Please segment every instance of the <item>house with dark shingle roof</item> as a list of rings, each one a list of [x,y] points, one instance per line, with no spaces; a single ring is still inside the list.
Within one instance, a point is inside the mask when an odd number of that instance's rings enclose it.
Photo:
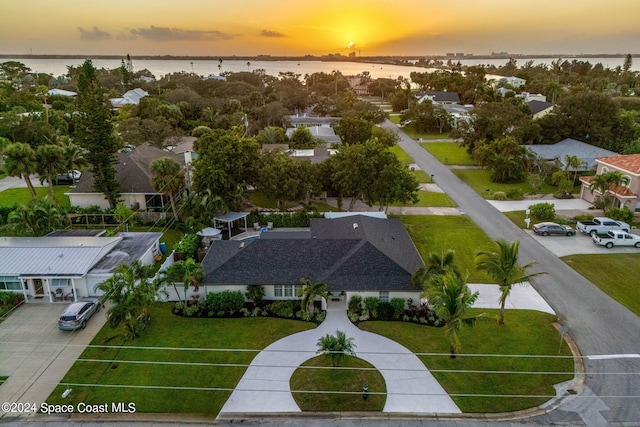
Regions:
[[[134,209],[149,210],[162,209],[169,204],[168,196],[155,190],[151,184],[152,174],[150,170],[151,163],[155,160],[165,157],[171,158],[179,163],[184,167],[185,159],[183,155],[169,152],[149,145],[143,144],[128,152],[121,152],[116,154],[116,162],[114,166],[116,171],[116,178],[120,186],[120,198],[125,205]],[[71,188],[68,194],[72,206],[86,207],[96,205],[104,209],[109,208],[109,204],[104,195],[93,190],[94,179],[91,171],[84,171],[76,186]]]
[[[609,189],[608,196],[613,196],[616,200],[615,206],[623,207],[624,206],[628,207],[631,211],[640,212],[640,154],[632,154],[598,158],[596,159],[597,165],[596,174],[600,174],[617,171],[629,179],[629,184],[616,188],[612,185]],[[592,193],[589,188],[594,177],[589,176],[580,178],[582,186],[580,195],[582,199],[592,202],[602,194],[597,190]]]
[[[460,102],[460,99],[457,92],[437,91],[428,91],[426,92],[421,92],[417,94],[418,102],[430,101],[436,104],[456,104]]]
[[[538,100],[531,100],[527,103],[534,119],[538,119],[548,114],[552,111],[555,106],[555,104]]]
[[[347,301],[354,293],[362,297],[374,296],[384,301],[394,297],[419,299],[421,290],[411,284],[412,273],[424,264],[414,244],[400,220],[376,218],[360,215],[332,219],[318,218],[312,219],[310,232],[289,233],[285,236],[275,231],[262,233],[259,239],[251,241],[215,241],[202,262],[205,274],[203,284],[214,288],[246,291],[246,285],[255,284],[265,286],[265,299],[273,300],[294,298],[302,287],[300,281],[303,277],[314,283],[325,282],[332,293],[346,295]]]

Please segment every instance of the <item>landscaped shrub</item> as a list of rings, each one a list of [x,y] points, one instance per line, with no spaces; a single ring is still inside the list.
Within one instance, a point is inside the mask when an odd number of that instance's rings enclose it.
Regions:
[[[366,297],[364,300],[365,314],[371,317],[377,317],[378,313],[377,309],[380,302],[378,298],[376,297]]]
[[[392,315],[394,320],[401,320],[405,310],[405,300],[402,298],[392,298],[390,301],[390,305],[391,305],[393,310],[393,314]]]
[[[206,308],[209,313],[216,313],[216,317],[222,317],[219,315],[222,311],[222,316],[232,316],[236,315],[243,306],[245,301],[244,296],[241,291],[231,291],[227,290],[219,293],[208,293],[206,299]]]
[[[510,188],[506,193],[506,197],[511,200],[522,200],[524,197],[522,190],[518,188]]]
[[[289,318],[294,318],[295,309],[293,300],[287,300],[283,301],[276,301],[267,306],[266,308],[272,315],[276,317]]]
[[[348,311],[351,312],[355,313],[359,315],[361,313],[362,309],[362,299],[361,297],[357,295],[353,295],[350,299],[348,303]]]
[[[555,206],[551,203],[539,203],[529,206],[530,211],[533,218],[544,221],[550,221],[554,220],[555,216]]]
[[[629,224],[633,222],[634,218],[634,212],[633,212],[625,206],[623,209],[618,207],[609,209],[605,211],[605,215],[610,218],[616,220],[625,222]]]
[[[270,221],[274,227],[309,227],[311,222],[311,218],[322,218],[324,214],[316,212],[306,212],[284,213],[261,214],[255,211],[248,216],[247,221],[249,224],[258,223],[262,226],[267,226]]]
[[[201,237],[196,234],[186,234],[174,247],[174,252],[179,253],[184,253],[185,259],[191,258],[195,259],[197,250],[199,246]]]
[[[384,320],[388,321],[393,320],[393,309],[390,303],[386,302],[380,301],[377,307],[377,314],[376,319],[380,320]]]
[[[576,222],[581,221],[589,221],[593,220],[594,216],[589,214],[582,214],[574,217],[573,216],[573,220]]]
[[[507,196],[505,192],[499,191],[495,192],[494,192],[492,197],[494,201],[495,200],[502,201],[504,200],[507,200]]]

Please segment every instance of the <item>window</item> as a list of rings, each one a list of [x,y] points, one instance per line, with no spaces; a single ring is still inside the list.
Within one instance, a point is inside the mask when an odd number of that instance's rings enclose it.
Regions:
[[[20,281],[18,277],[12,276],[0,276],[0,290],[17,290],[22,291],[23,289]]]
[[[303,289],[303,285],[274,285],[274,297],[297,297],[302,289]]]
[[[51,287],[56,287],[61,288],[66,287],[70,285],[70,279],[66,278],[68,279],[50,279],[50,283]]]
[[[385,303],[389,302],[389,292],[387,291],[380,291],[379,294],[379,298],[380,302],[385,302]]]

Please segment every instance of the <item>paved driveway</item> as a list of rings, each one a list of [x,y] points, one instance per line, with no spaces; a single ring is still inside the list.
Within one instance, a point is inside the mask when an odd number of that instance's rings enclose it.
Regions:
[[[385,337],[361,330],[350,322],[346,314],[346,303],[329,301],[326,319],[315,329],[294,334],[277,341],[266,348],[256,356],[220,412],[220,418],[232,418],[239,413],[274,413],[301,412],[290,391],[290,378],[299,365],[317,355],[317,340],[327,334],[334,334],[338,329],[353,338],[357,356],[375,366],[383,377],[387,388],[387,398],[383,412],[388,413],[440,413],[457,414],[461,411],[416,355],[401,345]]]
[[[57,327],[57,320],[67,303],[29,303],[21,306],[0,325],[0,375],[9,377],[7,381],[0,386],[0,402],[30,402],[39,405],[47,398],[78,357],[104,324],[106,320],[106,310],[102,310],[93,316],[87,325],[86,329],[73,332],[60,331]],[[7,418],[13,415],[0,412],[0,418]]]
[[[578,232],[576,236],[541,236],[537,235],[531,230],[523,230],[539,243],[547,249],[559,257],[576,254],[601,254],[624,253],[631,253],[640,254],[640,249],[632,247],[615,247],[608,249],[603,246],[598,245],[594,243],[589,235]],[[638,234],[636,230],[632,230],[632,233]]]

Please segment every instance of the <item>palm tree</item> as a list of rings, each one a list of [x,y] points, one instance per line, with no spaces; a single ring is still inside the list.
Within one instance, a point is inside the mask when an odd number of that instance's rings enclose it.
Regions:
[[[70,140],[67,139],[63,140],[61,145],[63,149],[64,153],[65,169],[70,172],[73,178],[73,184],[75,184],[75,176],[74,171],[87,165],[87,162],[84,156],[86,150],[80,146],[73,143]]]
[[[609,184],[608,177],[604,174],[599,174],[594,177],[589,186],[589,190],[592,194],[595,192],[599,192],[600,194],[599,198],[602,198],[603,202],[606,200],[606,196],[609,189]]]
[[[247,286],[247,292],[245,293],[245,297],[253,302],[254,309],[260,301],[264,298],[265,294],[265,290],[263,286],[254,284]]]
[[[9,213],[7,219],[8,227],[14,235],[25,236],[41,236],[57,229],[64,228],[68,225],[68,219],[54,202],[48,199],[37,198],[30,201],[28,204],[19,206]]]
[[[612,194],[611,208],[613,208],[616,201],[616,197],[619,187],[629,185],[630,181],[630,177],[623,175],[618,171],[613,171],[607,172],[595,176],[589,187],[590,192],[599,191],[604,199],[608,193]]]
[[[17,142],[8,145],[4,150],[5,166],[6,171],[9,176],[20,177],[24,179],[33,198],[38,197],[29,176],[37,171],[37,161],[35,151],[27,144]]]
[[[204,274],[202,264],[196,263],[191,257],[185,261],[181,260],[177,261],[170,266],[162,273],[165,273],[161,276],[160,283],[166,283],[172,285],[178,296],[177,283],[182,283],[184,290],[184,298],[183,302],[186,307],[187,299],[187,292],[190,286],[193,286],[195,291],[198,291],[200,282],[204,279]]]
[[[612,199],[611,208],[613,208],[616,201],[617,200],[615,196],[618,194],[619,187],[624,186],[628,186],[630,182],[630,177],[624,175],[619,171],[612,171],[605,174],[610,189],[613,185],[613,193],[614,195]]]
[[[473,305],[478,297],[478,292],[472,293],[466,283],[466,278],[449,271],[438,277],[434,286],[429,291],[429,301],[436,315],[445,321],[445,334],[449,342],[450,357],[455,358],[457,353],[461,346],[458,333],[465,326],[472,326],[477,318],[481,316],[472,316],[467,313],[467,309]]]
[[[302,309],[312,317],[315,313],[315,309],[314,302],[315,298],[319,296],[327,299],[329,296],[326,283],[322,282],[317,283],[313,284],[310,280],[302,277],[301,282],[304,286],[298,295],[302,298],[301,303]]]
[[[185,175],[182,166],[174,160],[168,157],[164,157],[153,161],[150,166],[150,171],[155,175],[152,179],[152,185],[155,190],[161,193],[168,195],[171,205],[174,219],[177,219],[177,212],[175,200],[175,196],[184,188],[185,182]]]
[[[440,254],[430,253],[428,256],[426,265],[416,270],[412,276],[412,283],[416,286],[420,287],[426,290],[436,277],[450,271],[459,276],[460,273],[457,267],[454,263],[455,251],[450,249]]]
[[[331,358],[333,367],[338,367],[345,356],[356,356],[354,349],[356,346],[353,338],[347,338],[344,332],[337,330],[335,336],[328,334],[322,337],[317,341],[318,353],[322,353],[326,356]]]
[[[104,299],[111,301],[112,305],[108,311],[108,322],[111,328],[117,328],[120,324],[124,325],[123,335],[125,339],[133,339],[139,337],[150,321],[150,307],[155,301],[158,292],[156,284],[149,280],[152,274],[150,266],[145,266],[140,261],[136,261],[130,265],[123,264],[118,267],[112,277],[97,285],[96,289],[104,292]]]
[[[486,271],[493,279],[497,281],[501,293],[499,298],[500,306],[500,315],[499,324],[504,324],[504,315],[505,303],[511,291],[513,285],[518,283],[522,284],[529,281],[534,277],[545,273],[541,272],[526,275],[526,271],[537,263],[534,261],[522,266],[518,265],[519,247],[519,240],[509,243],[503,239],[499,239],[495,241],[498,248],[498,252],[484,251],[477,252],[475,262],[476,266],[479,270]]]
[[[585,166],[585,161],[577,156],[569,155],[565,155],[565,172],[568,173],[569,169],[573,169],[573,184],[575,185],[577,177],[578,171],[581,168]]]
[[[49,195],[52,201],[55,201],[54,184],[54,179],[57,174],[65,171],[65,166],[64,149],[58,145],[52,144],[46,144],[38,147],[36,151],[36,156],[38,164],[38,167],[42,183],[43,177],[47,181],[49,189]]]

